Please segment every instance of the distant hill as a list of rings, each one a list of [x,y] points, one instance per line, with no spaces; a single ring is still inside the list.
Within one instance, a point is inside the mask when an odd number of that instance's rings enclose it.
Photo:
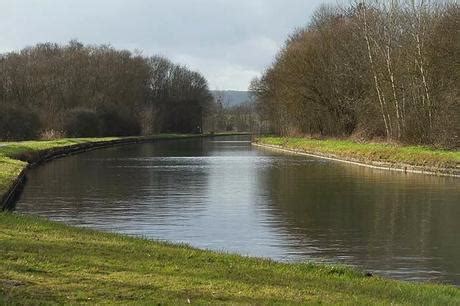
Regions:
[[[212,93],[216,100],[217,100],[221,99],[224,106],[226,107],[230,107],[240,105],[250,100],[249,93],[248,91],[247,91],[222,90],[224,91],[212,91]]]

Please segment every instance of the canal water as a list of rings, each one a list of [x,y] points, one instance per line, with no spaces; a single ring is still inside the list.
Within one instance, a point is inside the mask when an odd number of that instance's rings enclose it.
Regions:
[[[288,262],[303,262],[307,261],[348,264],[378,275],[413,281],[433,281],[460,285],[460,183],[459,179],[384,171],[308,157],[283,154],[252,147],[248,135],[167,141],[102,149],[53,161],[30,171],[25,189],[16,207],[17,212],[38,215],[73,225],[167,241],[186,243],[196,247],[262,257]]]

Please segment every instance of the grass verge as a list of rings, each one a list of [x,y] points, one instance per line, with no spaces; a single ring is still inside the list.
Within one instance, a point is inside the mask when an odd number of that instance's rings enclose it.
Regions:
[[[155,304],[219,304],[306,304],[314,303],[339,304],[410,304],[455,305],[460,303],[460,289],[448,286],[408,283],[374,277],[366,277],[350,268],[308,264],[284,264],[262,259],[256,259],[195,249],[190,247],[163,243],[70,227],[32,217],[2,213],[0,219],[0,302],[19,304],[74,304],[78,303]]]
[[[0,304],[78,304],[82,303],[139,304],[249,304],[310,304],[315,303],[338,304],[450,304],[455,305],[460,303],[460,289],[450,286],[409,283],[373,277],[365,277],[359,272],[346,267],[308,264],[284,264],[266,260],[199,250],[186,246],[169,244],[75,228],[29,216],[0,213]],[[0,197],[26,165],[26,161],[16,160],[34,152],[78,145],[82,143],[112,141],[113,137],[101,139],[67,139],[52,141],[9,143],[0,146]],[[180,138],[180,135],[163,135],[155,138]]]
[[[346,159],[355,159],[365,163],[370,162],[379,162],[383,163],[408,165],[431,168],[436,168],[455,169],[460,167],[460,151],[441,150],[423,146],[401,146],[392,144],[380,143],[360,143],[349,140],[336,140],[334,139],[320,140],[296,137],[259,137],[257,143],[278,146],[288,149],[300,150],[312,154],[324,154]]]
[[[200,137],[203,135],[177,134],[162,134],[158,135],[143,137],[128,137],[120,138],[116,137],[96,138],[70,138],[47,141],[33,141],[11,142],[0,142],[0,198],[11,186],[20,173],[27,167],[29,161],[33,159],[37,155],[48,150],[53,150],[58,151],[62,149],[75,147],[80,145],[100,143],[101,144],[117,141],[121,142],[138,141],[145,141],[165,139],[175,139],[196,137]],[[234,135],[229,133],[214,134],[217,136],[227,135]]]
[[[21,171],[25,169],[28,164],[26,160],[19,160],[24,154],[33,154],[40,151],[73,146],[85,143],[103,141],[111,141],[117,138],[82,138],[80,139],[64,139],[49,141],[35,141],[13,142],[0,142],[0,197],[6,192],[13,182],[21,172]]]

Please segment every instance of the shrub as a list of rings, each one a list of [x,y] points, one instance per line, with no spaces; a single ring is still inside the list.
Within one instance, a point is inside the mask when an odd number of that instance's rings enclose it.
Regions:
[[[0,109],[0,140],[22,140],[35,139],[39,133],[41,126],[39,118],[37,114],[33,111],[29,109],[23,109],[15,107],[1,106]]]
[[[94,111],[86,109],[74,109],[69,111],[65,117],[64,130],[67,136],[72,137],[95,137],[100,135],[99,119],[97,114]]]
[[[101,136],[131,136],[140,135],[141,131],[141,126],[139,122],[131,115],[127,112],[125,112],[115,109],[115,107],[110,107],[106,106],[104,107],[100,107],[97,111]]]
[[[40,133],[40,139],[43,140],[51,140],[63,138],[65,137],[65,133],[62,131],[52,129],[48,129],[43,131]]]

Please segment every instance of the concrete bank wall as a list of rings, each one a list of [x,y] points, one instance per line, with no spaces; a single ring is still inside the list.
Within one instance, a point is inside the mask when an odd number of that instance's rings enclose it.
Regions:
[[[195,138],[217,137],[243,135],[247,135],[244,133],[236,133],[232,134],[216,134],[194,135],[190,135],[138,137],[130,137],[104,141],[87,142],[63,147],[59,147],[37,151],[32,151],[16,156],[16,159],[27,162],[28,164],[14,181],[5,193],[0,196],[0,210],[7,210],[13,208],[15,203],[19,196],[27,179],[27,173],[29,169],[54,159],[64,157],[70,155],[86,152],[98,149],[122,145],[145,143],[151,143],[159,141],[176,140]]]
[[[460,178],[460,169],[448,168],[442,168],[424,167],[405,164],[399,164],[370,161],[364,161],[352,158],[339,157],[331,154],[326,154],[314,152],[308,152],[301,150],[292,149],[281,146],[256,143],[251,143],[256,147],[288,153],[314,157],[361,166],[377,169],[410,173],[414,173],[432,175],[455,177]]]

